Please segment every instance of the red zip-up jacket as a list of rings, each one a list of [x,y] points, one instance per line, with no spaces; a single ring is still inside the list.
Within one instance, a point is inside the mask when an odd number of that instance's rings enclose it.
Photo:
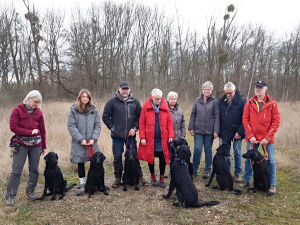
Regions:
[[[36,146],[42,146],[43,149],[46,149],[46,132],[45,128],[44,119],[42,112],[39,108],[35,108],[31,115],[29,114],[24,104],[21,104],[14,108],[11,114],[10,119],[10,127],[11,131],[15,133],[18,136],[32,137],[33,136],[41,135],[42,141]],[[32,135],[32,130],[34,129],[38,129],[40,133]],[[23,142],[19,142],[20,144],[24,146]]]
[[[259,108],[257,96],[254,96],[246,102],[244,109],[243,120],[242,118],[244,128],[246,133],[246,139],[249,143],[251,137],[255,137],[259,141],[265,138],[268,139],[270,144],[274,144],[274,136],[277,131],[280,124],[280,115],[277,102],[270,97],[270,96],[266,94],[263,100],[264,104],[260,112]]]

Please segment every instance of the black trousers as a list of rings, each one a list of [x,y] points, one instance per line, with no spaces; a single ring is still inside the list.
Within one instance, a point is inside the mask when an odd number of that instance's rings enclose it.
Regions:
[[[154,157],[158,157],[159,159],[159,165],[160,175],[164,175],[165,171],[166,163],[165,164],[165,159],[163,153],[163,151],[154,151]],[[151,174],[154,174],[154,161],[153,164],[148,163],[148,166]]]

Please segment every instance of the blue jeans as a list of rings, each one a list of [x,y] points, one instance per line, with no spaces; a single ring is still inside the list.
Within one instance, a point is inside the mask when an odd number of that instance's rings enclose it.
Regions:
[[[275,159],[274,144],[268,144],[266,147],[266,149],[268,153],[268,166],[270,177],[270,184],[271,186],[275,186],[276,184],[276,164]],[[248,160],[247,158],[245,161],[245,169],[244,178],[243,178],[245,182],[249,182],[251,180],[252,174],[252,169],[249,158]],[[250,142],[247,142],[247,144],[246,149],[250,149]],[[255,149],[257,149],[259,145],[257,144],[256,144],[252,147]]]
[[[200,163],[202,151],[203,146],[204,146],[205,158],[205,165],[204,172],[206,172],[210,173],[211,169],[212,161],[212,146],[214,138],[213,135],[208,135],[194,134],[194,145],[193,164],[193,173],[196,174],[198,170]]]
[[[226,144],[230,146],[231,148],[231,143],[232,141],[232,145],[234,153],[234,161],[235,165],[234,170],[234,174],[240,174],[242,171],[241,162],[242,158],[241,149],[242,143],[242,139],[233,139],[233,141],[225,139],[223,140],[222,138],[222,144]],[[227,156],[228,157],[226,161],[227,161],[227,165],[230,172],[231,166],[230,153],[230,149]]]

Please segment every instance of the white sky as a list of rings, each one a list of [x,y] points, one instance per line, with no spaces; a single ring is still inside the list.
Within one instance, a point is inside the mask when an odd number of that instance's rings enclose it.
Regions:
[[[237,10],[236,23],[242,25],[250,23],[255,24],[261,24],[269,31],[273,32],[276,36],[281,37],[294,31],[300,23],[300,0],[135,0],[135,2],[144,4],[152,7],[156,6],[166,12],[168,16],[176,18],[176,10],[184,27],[189,26],[192,30],[196,29],[199,33],[203,35],[207,27],[208,20],[212,17],[216,18],[221,22],[227,5],[234,4]],[[75,7],[79,6],[84,9],[88,7],[92,2],[97,3],[103,2],[105,0],[29,0],[31,4],[34,3],[35,7],[39,12],[50,8],[58,9],[66,12],[67,16]],[[5,3],[9,4],[13,1],[17,9],[26,11],[23,5],[23,0],[0,0],[0,6]],[[113,2],[127,2],[127,0],[110,0]]]

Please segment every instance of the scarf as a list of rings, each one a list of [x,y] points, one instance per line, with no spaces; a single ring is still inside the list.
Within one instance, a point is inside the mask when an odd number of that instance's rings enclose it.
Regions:
[[[158,105],[157,106],[153,104],[152,100],[151,103],[151,104],[156,114],[157,113],[158,114],[159,113],[159,109],[161,105],[161,103]]]

